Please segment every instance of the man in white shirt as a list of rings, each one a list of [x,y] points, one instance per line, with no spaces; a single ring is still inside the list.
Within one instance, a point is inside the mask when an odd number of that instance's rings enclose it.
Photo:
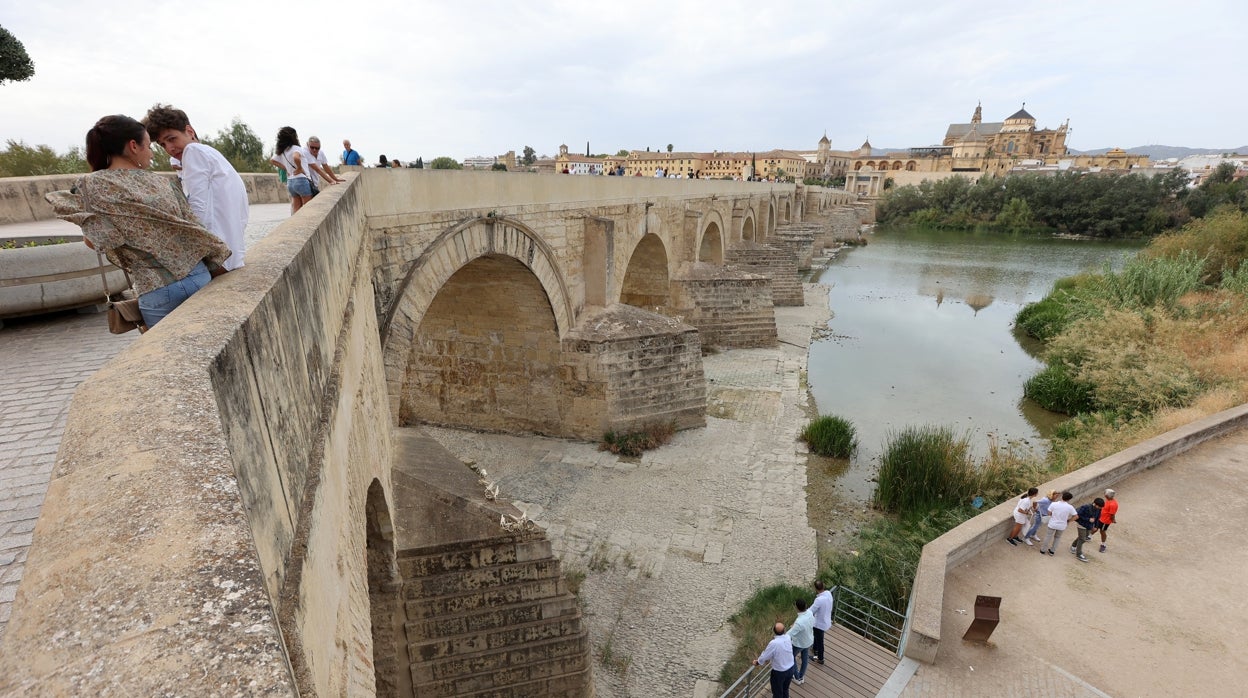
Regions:
[[[772,694],[776,698],[789,698],[789,688],[793,677],[794,661],[793,647],[790,638],[785,632],[785,624],[777,622],[773,628],[775,636],[760,656],[752,663],[759,666],[767,662],[771,663],[770,685]]]
[[[180,161],[182,189],[201,224],[230,247],[233,254],[222,264],[228,271],[244,266],[245,239],[244,235],[249,216],[249,201],[244,183],[230,162],[215,149],[199,142],[185,112],[167,105],[157,104],[148,111],[143,122],[152,141],[157,143],[175,160]]]
[[[1062,494],[1061,501],[1052,503],[1049,508],[1050,519],[1043,540],[1041,541],[1040,552],[1055,555],[1054,551],[1060,540],[1062,533],[1067,527],[1069,521],[1077,517],[1077,511],[1070,501],[1073,497],[1072,493],[1068,491]]]
[[[345,182],[334,173],[322,148],[319,137],[310,136],[305,147],[306,157],[305,163],[308,169],[314,196],[319,192],[321,180],[330,185]]]
[[[831,592],[826,589],[823,581],[815,581],[814,586],[817,593],[811,608],[814,619],[813,628],[814,642],[812,648],[812,657],[820,664],[825,664],[824,649],[824,634],[831,628],[833,599]]]

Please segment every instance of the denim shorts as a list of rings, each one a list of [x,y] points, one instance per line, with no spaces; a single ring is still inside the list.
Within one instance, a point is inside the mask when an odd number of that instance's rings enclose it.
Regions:
[[[205,264],[201,260],[186,277],[160,288],[142,294],[139,298],[139,307],[146,325],[151,328],[193,294],[211,281],[211,276]]]
[[[306,177],[295,177],[288,180],[287,185],[288,193],[293,197],[297,196],[307,198],[313,197],[312,187],[310,180]]]

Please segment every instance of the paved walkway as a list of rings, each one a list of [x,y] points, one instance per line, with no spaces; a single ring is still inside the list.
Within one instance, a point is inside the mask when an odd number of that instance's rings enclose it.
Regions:
[[[1243,587],[1248,568],[1248,545],[1243,544],[1243,522],[1248,520],[1248,429],[1210,442],[1114,486],[1121,506],[1117,525],[1110,528],[1107,551],[1101,554],[1093,541],[1084,545],[1089,563],[1079,563],[1068,551],[1071,535],[1066,533],[1054,557],[1038,554],[1038,547],[1000,545],[954,569],[947,579],[938,663],[920,667],[901,696],[918,698],[973,695],[1099,698],[1105,696],[1242,696],[1248,671],[1248,598]],[[960,641],[972,617],[976,594],[1002,596],[1001,621],[987,645]]]
[[[117,336],[108,333],[103,315],[69,312],[4,321],[0,334],[0,410],[0,646],[31,541],[32,533],[44,499],[63,430],[70,399],[78,384],[140,335],[134,332]],[[288,204],[251,205],[251,219],[247,231],[247,245],[253,244],[290,215]],[[59,220],[0,226],[0,239],[80,232],[77,226]]]

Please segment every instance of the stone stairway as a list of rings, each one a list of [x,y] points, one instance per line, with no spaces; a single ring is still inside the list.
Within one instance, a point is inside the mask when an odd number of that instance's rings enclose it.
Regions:
[[[827,226],[826,223],[800,223],[781,225],[777,227],[773,235],[767,238],[766,243],[791,251],[794,255],[798,270],[808,270],[811,266],[816,237],[821,239]]]
[[[567,591],[559,561],[552,556],[550,542],[539,532],[502,534],[472,541],[433,545],[399,552],[397,561],[402,580],[408,649],[414,695],[513,698],[544,696],[573,698],[593,695],[589,638],[575,597]]]
[[[745,242],[741,247],[727,251],[725,262],[747,272],[764,276],[770,279],[772,299],[775,306],[801,306],[804,302],[803,290],[798,274],[796,260],[791,250],[771,245]]]

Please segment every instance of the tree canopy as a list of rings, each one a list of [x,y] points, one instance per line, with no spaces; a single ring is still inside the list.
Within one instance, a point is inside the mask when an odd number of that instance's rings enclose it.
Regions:
[[[536,159],[536,151],[530,146],[525,145],[523,149],[523,153],[522,164],[527,165],[532,165]]]
[[[30,58],[23,44],[7,30],[0,26],[0,86],[8,81],[19,82],[31,79],[34,74],[34,63]]]
[[[430,169],[440,170],[458,170],[463,169],[461,164],[453,158],[446,156],[440,156],[430,162]]]
[[[270,172],[272,167],[264,153],[264,145],[256,133],[238,117],[233,117],[229,127],[221,130],[214,137],[202,139],[204,143],[218,150],[238,172]]]
[[[1186,221],[1191,215],[1184,206],[1186,174],[1177,170],[1154,177],[1137,174],[1075,173],[1065,172],[1050,176],[1027,174],[999,178],[983,177],[976,183],[958,176],[894,189],[879,203],[879,221],[884,222],[905,222],[939,227],[964,229],[980,227],[1013,231],[1029,229],[1103,237],[1154,235]]]
[[[23,141],[6,140],[6,149],[0,152],[0,176],[13,177],[81,173],[90,171],[81,149],[74,147],[64,154],[59,154],[47,145],[28,146]]]

